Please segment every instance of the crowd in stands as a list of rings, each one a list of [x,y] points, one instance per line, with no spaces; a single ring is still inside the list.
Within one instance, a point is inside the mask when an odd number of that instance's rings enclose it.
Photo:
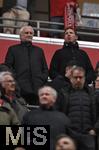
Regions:
[[[89,57],[84,51],[80,49],[77,41],[78,37],[76,31],[71,27],[66,28],[64,34],[64,43],[62,48],[56,51],[52,58],[49,70],[48,69],[45,57],[43,51],[40,47],[34,46],[32,43],[34,32],[33,28],[30,26],[24,26],[19,30],[20,39],[20,43],[9,47],[5,58],[5,62],[0,65],[0,125],[50,125],[50,150],[89,150],[97,150],[99,139],[98,141],[99,131],[99,63],[98,61],[95,70],[94,70]],[[48,80],[48,75],[51,79],[50,83]],[[35,106],[35,109],[28,106]]]
[[[78,41],[78,36],[73,26],[65,28],[64,35],[64,43],[61,49],[58,49],[53,56],[50,64],[50,68],[48,69],[47,63],[42,49],[32,44],[34,33],[32,26],[29,26],[27,22],[22,21],[20,22],[12,20],[13,21],[3,20],[4,27],[3,30],[4,33],[15,33],[20,35],[20,43],[9,47],[3,64],[0,64],[0,125],[50,125],[50,150],[99,150],[99,61],[97,62],[95,70],[92,65],[89,57],[86,52],[79,48]],[[22,0],[13,0],[9,5],[8,9],[4,10],[2,16],[3,18],[29,20],[31,15],[28,8],[32,1]],[[64,11],[67,3],[69,2],[71,7],[79,17],[78,2],[75,0],[69,1],[65,0],[62,6],[61,0],[55,1],[53,0],[49,2],[51,7],[50,21],[55,22],[64,22]],[[6,27],[6,25],[13,26],[18,26],[22,29]],[[56,29],[60,29],[57,25],[52,24],[51,28]],[[16,147],[15,150],[25,150],[25,148],[21,147]],[[52,36],[59,37],[54,31]],[[51,81],[48,81],[48,77],[50,77]]]
[[[27,10],[27,0],[18,0],[15,2],[14,0],[13,3],[14,4],[12,7],[10,2],[10,8],[9,6],[7,11],[6,9],[6,13],[5,11],[2,16],[3,18],[11,19],[27,20],[29,20],[30,16],[29,12]],[[3,25],[5,25],[4,29],[3,27],[3,32],[6,33],[14,34],[14,33],[18,34],[19,32],[19,28],[10,28],[6,27],[6,25],[11,26],[12,26],[12,27],[16,25],[16,26],[21,27],[25,25],[28,25],[28,22],[11,20],[6,20],[4,19],[3,21]]]
[[[19,34],[19,30],[22,26],[27,25],[29,24],[29,20],[33,19],[34,21],[32,14],[33,16],[33,12],[35,9],[35,1],[29,0],[11,0],[9,4],[9,0],[3,0],[2,17],[3,31],[2,31],[3,33],[14,34]],[[73,26],[74,24],[74,28],[80,24],[79,22],[81,22],[80,10],[79,5],[77,0],[63,0],[61,3],[61,0],[50,0],[49,21],[53,22],[50,26],[51,29],[56,29],[54,30],[62,29],[62,30],[69,25],[69,26]],[[49,36],[54,37],[63,37],[61,34],[55,31],[51,31],[49,34]],[[65,23],[62,26],[57,24],[53,24],[56,22],[57,23]],[[71,20],[70,22],[68,21]]]

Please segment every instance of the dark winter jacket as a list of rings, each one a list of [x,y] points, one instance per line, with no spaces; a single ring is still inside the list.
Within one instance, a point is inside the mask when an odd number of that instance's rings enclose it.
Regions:
[[[52,79],[59,75],[64,75],[64,72],[65,68],[68,63],[69,62],[73,60],[75,60],[77,64],[75,65],[78,65],[84,68],[86,72],[86,79],[87,83],[89,83],[94,80],[95,76],[94,70],[91,63],[89,58],[86,52],[82,50],[79,49],[78,43],[72,44],[73,43],[68,43],[64,42],[63,48],[60,49],[56,51],[51,61],[49,75],[50,73],[50,76]]]
[[[54,143],[56,138],[58,135],[66,133],[66,128],[67,130],[70,126],[70,121],[63,113],[56,111],[52,108],[48,109],[44,108],[41,108],[33,110],[32,111],[28,113],[24,116],[22,124],[27,125],[49,125],[50,129],[50,136],[51,148],[50,148],[51,150],[54,148],[52,148],[54,144],[52,143]]]
[[[99,135],[99,89],[95,89],[95,93],[96,101],[96,120],[95,129],[98,135]]]
[[[20,87],[23,94],[25,93],[30,94],[37,93],[37,90],[46,83],[48,76],[48,71],[47,64],[45,59],[44,54],[42,49],[36,46],[32,45],[32,43],[28,42],[21,42],[20,44],[9,47],[5,60],[5,64],[10,68],[11,68],[15,75],[15,77],[19,86]]]
[[[94,93],[91,89],[85,87],[84,89],[80,90],[76,90],[71,87],[72,88],[67,89],[67,87],[66,87],[62,89],[61,88],[61,92],[62,98],[61,96],[60,103],[57,105],[60,105],[62,108],[64,113],[68,116],[72,123],[72,128],[76,131],[82,133],[88,133],[89,130],[93,129],[96,121],[96,108]]]
[[[22,97],[19,98],[15,96],[11,99],[13,100],[10,100],[7,96],[3,95],[2,98],[5,102],[9,103],[9,104],[11,107],[15,112],[20,122],[23,120],[23,116],[28,112],[29,112],[29,110],[26,105],[26,103]]]
[[[1,106],[0,104],[0,125],[19,125],[20,123],[16,114],[14,110],[9,103],[4,101],[2,104]]]

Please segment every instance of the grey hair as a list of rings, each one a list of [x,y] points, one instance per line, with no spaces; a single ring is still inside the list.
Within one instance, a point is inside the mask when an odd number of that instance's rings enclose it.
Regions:
[[[85,76],[85,69],[83,67],[74,65],[72,68],[71,74],[72,72],[72,75],[74,71],[77,70],[82,71],[84,74]]]
[[[9,75],[13,77],[13,74],[11,72],[7,71],[4,71],[0,73],[0,83],[4,80],[4,76]]]
[[[23,34],[25,29],[27,28],[31,28],[33,32],[34,35],[34,30],[32,26],[25,26],[21,27],[21,28],[19,32],[19,35]]]
[[[47,88],[48,89],[50,89],[50,91],[54,98],[57,99],[57,95],[58,95],[56,90],[50,86],[45,86],[41,87],[38,91],[38,95],[40,95],[41,94],[43,90]]]

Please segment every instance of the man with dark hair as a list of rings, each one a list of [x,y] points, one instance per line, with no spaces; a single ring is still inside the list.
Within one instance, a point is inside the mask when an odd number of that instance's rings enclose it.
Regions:
[[[56,150],[77,150],[77,144],[75,140],[76,139],[74,139],[71,137],[65,134],[62,134],[58,136],[56,140],[55,149]]]
[[[86,75],[86,81],[88,84],[92,82],[93,80],[94,82],[95,75],[94,70],[91,63],[89,58],[86,52],[80,49],[77,41],[78,37],[75,30],[71,27],[69,27],[65,29],[64,38],[64,43],[63,47],[55,52],[51,61],[49,73],[51,78],[53,79],[57,76],[60,75],[64,75],[64,69],[66,65],[69,61],[74,60],[76,61],[76,65],[79,66],[83,67],[85,69]]]
[[[63,97],[61,97],[60,102],[60,103],[64,102],[62,106],[64,107],[63,110],[64,113],[68,116],[71,121],[72,125],[72,130],[69,134],[77,140],[78,140],[79,148],[77,149],[82,150],[95,150],[95,137],[96,133],[94,129],[94,127],[96,120],[96,107],[94,93],[93,89],[89,88],[85,83],[85,70],[81,67],[75,66],[77,67],[72,68],[71,75],[70,79],[71,85],[68,89],[68,87],[65,87],[60,90]]]

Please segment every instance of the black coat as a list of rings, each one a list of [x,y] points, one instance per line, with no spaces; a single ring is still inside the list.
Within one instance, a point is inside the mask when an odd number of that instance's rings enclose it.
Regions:
[[[66,115],[62,113],[54,110],[53,108],[49,109],[40,108],[38,109],[32,110],[32,111],[28,113],[24,116],[22,124],[27,125],[49,125],[50,129],[50,139],[51,147],[50,149],[52,150],[55,143],[54,143],[57,136],[61,134],[64,134],[68,131],[65,129],[69,129],[70,125],[70,120],[65,116]]]
[[[95,89],[95,93],[96,101],[96,111],[97,115],[96,113],[97,119],[95,126],[95,129],[98,134],[99,137],[99,89]]]
[[[76,61],[76,65],[82,66],[85,69],[86,73],[86,79],[87,83],[89,83],[94,80],[95,76],[94,70],[91,63],[89,58],[86,52],[82,50],[79,49],[78,43],[73,44],[69,43],[69,44],[64,42],[63,48],[60,49],[56,51],[51,61],[50,68],[49,72],[50,76],[52,79],[59,75],[64,75],[64,71],[66,66],[68,63],[69,62],[73,60]]]
[[[46,83],[48,76],[48,70],[47,65],[44,54],[42,49],[36,46],[35,46],[28,42],[23,42],[19,44],[9,47],[5,60],[6,65],[13,71],[16,79],[21,89],[21,91],[25,91],[23,92],[29,94],[37,93],[37,90]]]
[[[66,87],[62,88],[60,91],[59,97],[60,101],[60,103],[58,100],[57,105],[59,105],[61,111],[63,112],[68,116],[72,123],[72,128],[76,130],[75,131],[83,132],[88,133],[89,130],[94,128],[96,121],[96,100],[95,98],[93,89],[90,88],[85,86],[83,89],[79,90],[80,89],[76,90],[78,89],[73,89],[72,86],[68,88]]]

